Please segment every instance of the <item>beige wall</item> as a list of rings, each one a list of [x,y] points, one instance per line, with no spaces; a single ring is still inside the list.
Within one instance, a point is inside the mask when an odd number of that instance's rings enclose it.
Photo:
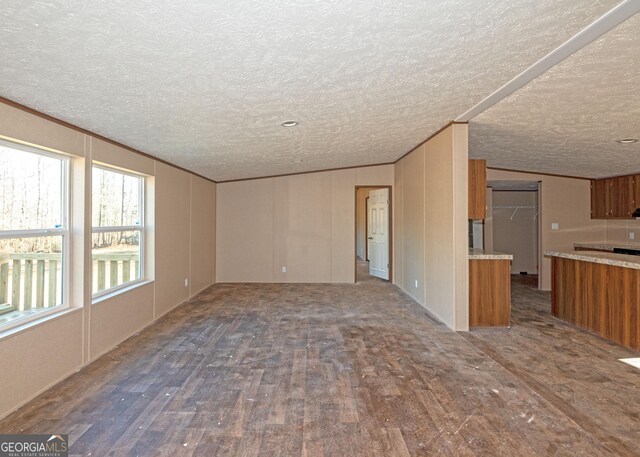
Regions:
[[[394,165],[393,210],[394,215],[393,222],[393,282],[405,290],[403,286],[404,282],[404,228],[403,213],[404,215],[404,194],[403,171],[403,162],[400,161]]]
[[[401,170],[402,192],[402,199],[400,205],[402,209],[401,215],[397,216],[395,221],[402,224],[402,251],[401,258],[402,282],[397,284],[423,306],[425,302],[424,278],[425,274],[425,181],[425,147],[421,146],[394,165]]]
[[[72,156],[73,193],[71,231],[74,237],[71,252],[71,309],[0,333],[0,365],[12,368],[0,374],[0,418],[129,337],[194,293],[214,282],[215,269],[215,221],[216,185],[194,175],[4,104],[0,103],[0,137],[66,153]],[[149,233],[147,238],[146,270],[148,282],[91,304],[90,245],[90,217],[90,197],[91,159],[149,175],[146,198]],[[184,278],[189,279],[189,286],[184,286]]]
[[[156,168],[156,228],[155,232],[156,240],[156,289],[155,318],[159,317],[172,309],[188,297],[190,290],[185,281],[189,279],[190,255],[190,175],[183,171],[158,162]]]
[[[216,184],[201,178],[192,175],[191,180],[190,237],[190,267],[189,271],[190,283],[189,297],[194,295],[215,282],[215,216]]]
[[[640,243],[640,220],[606,220],[606,237],[605,241],[618,243],[631,244],[636,244]],[[633,234],[634,240],[630,239],[630,234]]]
[[[494,248],[493,233],[493,214],[492,210],[493,204],[493,194],[492,189],[488,187],[486,190],[486,217],[484,221],[484,249],[487,251],[491,251],[495,250]]]
[[[360,185],[393,185],[393,165],[366,167],[218,184],[217,189],[217,219],[216,282],[354,282],[355,224],[355,188]],[[288,270],[282,273],[282,267]]]
[[[512,274],[523,272],[530,274],[537,274],[538,249],[537,244],[537,228],[538,224],[537,215],[537,206],[538,194],[534,191],[493,191],[492,204],[493,227],[492,231],[493,241],[493,250],[500,252],[508,253],[513,255],[511,270]]]
[[[467,195],[467,125],[456,124],[447,128],[395,164],[395,181],[396,191],[394,200],[395,212],[394,226],[396,255],[394,261],[395,283],[451,328],[458,330],[468,330],[468,302]]]
[[[577,242],[585,242],[604,241],[606,237],[606,222],[602,220],[590,220],[590,182],[586,180],[488,169],[487,180],[540,181],[540,239],[541,243],[540,252],[551,250],[573,250],[573,244]],[[551,290],[551,259],[541,256],[539,286],[543,290]],[[552,230],[550,225],[555,222],[559,224],[559,230]]]

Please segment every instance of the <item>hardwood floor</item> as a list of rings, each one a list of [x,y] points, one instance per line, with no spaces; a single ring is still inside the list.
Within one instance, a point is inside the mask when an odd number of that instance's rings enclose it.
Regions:
[[[640,438],[640,371],[616,359],[640,355],[550,317],[549,295],[515,282],[511,329],[487,329],[459,335],[433,320],[419,305],[386,281],[368,280],[347,285],[216,284],[99,360],[48,391],[0,423],[0,433],[70,433],[71,455],[113,456],[158,455],[318,456],[497,455],[637,455]]]

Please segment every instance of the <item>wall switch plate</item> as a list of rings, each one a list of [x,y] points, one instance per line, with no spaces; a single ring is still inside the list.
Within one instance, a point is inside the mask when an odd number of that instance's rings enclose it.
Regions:
[[[415,280],[415,288],[418,288],[418,280]]]
[[[286,266],[282,266],[281,271],[283,272],[281,273],[285,273],[287,272],[287,268]]]
[[[185,278],[184,283],[184,287],[188,287],[188,278]]]
[[[635,240],[635,232],[631,231],[628,234],[630,240]]]
[[[551,224],[551,230],[558,230],[559,228],[559,223],[555,223],[555,222]]]

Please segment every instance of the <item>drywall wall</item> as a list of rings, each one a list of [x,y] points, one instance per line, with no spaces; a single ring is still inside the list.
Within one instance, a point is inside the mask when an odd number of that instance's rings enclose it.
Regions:
[[[605,220],[606,230],[606,237],[604,241],[617,243],[632,244],[640,244],[640,220]]]
[[[71,251],[71,308],[54,315],[0,333],[0,365],[12,368],[0,374],[0,418],[129,337],[194,293],[214,282],[215,254],[215,221],[216,185],[199,177],[11,106],[0,103],[0,137],[69,154],[72,158],[72,220],[70,225],[73,236]],[[90,225],[91,167],[92,159],[148,175],[145,196],[147,207],[147,226],[145,265],[147,282],[118,294],[105,297],[91,304],[91,269],[85,266],[91,263]],[[184,278],[189,279],[189,286],[184,286]]]
[[[402,271],[403,271],[401,288],[421,304],[425,305],[425,226],[425,147],[421,146],[399,162],[396,166],[401,168],[402,172],[403,199],[402,204],[403,211],[402,215],[403,235],[402,244],[403,248],[402,257],[403,262]]]
[[[273,179],[264,179],[222,184],[217,185],[216,202],[216,282],[271,282],[273,278],[273,226],[274,222],[273,205]]]
[[[83,337],[83,310],[78,308],[47,320],[25,331],[4,335],[0,341],[0,362],[5,369],[0,370],[0,418],[77,370],[83,363],[82,341]]]
[[[486,190],[486,207],[487,207],[485,219],[483,223],[484,225],[484,229],[483,233],[484,237],[484,249],[487,251],[491,251],[495,250],[494,248],[493,233],[493,214],[492,210],[493,204],[493,193],[492,188],[488,187]]]
[[[29,144],[48,148],[82,158],[85,154],[85,135],[75,130],[70,129],[4,103],[0,102],[0,137],[15,140]]]
[[[273,182],[274,222],[273,253],[274,253],[272,277],[278,282],[331,282],[332,227],[331,223],[332,197],[331,189],[332,183],[330,173],[314,173],[312,174],[275,178]],[[286,274],[281,271],[284,266],[287,270]]]
[[[511,269],[512,275],[524,272],[530,274],[537,274],[537,261],[538,257],[537,238],[538,214],[537,205],[538,195],[536,191],[493,191],[492,200],[493,227],[492,231],[493,241],[493,249],[497,251],[512,254],[513,258]]]
[[[459,330],[468,330],[468,300],[467,195],[468,177],[467,126],[463,124],[453,124],[404,157],[395,164],[395,185],[398,190],[394,200],[396,209],[394,223],[396,251],[401,251],[395,258],[394,267],[398,271],[395,283],[420,303],[431,313],[450,327]]]
[[[94,360],[120,343],[136,332],[150,324],[154,319],[154,284],[150,282],[139,287],[136,287],[125,293],[117,294],[94,303],[91,307],[90,318],[89,360]]]
[[[487,180],[540,181],[540,202],[539,208],[540,226],[540,241],[539,252],[550,250],[573,250],[573,244],[577,242],[594,242],[606,240],[606,222],[602,220],[590,220],[590,181],[588,180],[489,169],[487,175]],[[550,259],[540,255],[539,269],[539,288],[543,290],[551,290],[551,264]],[[558,223],[558,230],[552,230],[552,223]]]
[[[191,174],[190,217],[190,267],[189,271],[190,283],[190,297],[215,282],[215,216],[216,184]]]
[[[402,288],[404,281],[404,275],[403,271],[404,263],[404,225],[403,221],[404,195],[403,170],[402,160],[394,165],[393,204],[393,260],[393,278],[394,284],[398,285]]]
[[[355,282],[354,258],[355,248],[355,192],[358,185],[393,185],[393,165],[376,166],[217,184],[216,222],[216,282]]]
[[[160,317],[189,297],[190,241],[190,174],[162,163],[156,163],[155,175],[156,179],[156,219],[155,242],[156,270],[155,274],[156,288],[155,317]]]

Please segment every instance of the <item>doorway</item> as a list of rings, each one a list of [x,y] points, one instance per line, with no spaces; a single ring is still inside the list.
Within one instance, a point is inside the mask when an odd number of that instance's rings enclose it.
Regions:
[[[490,244],[492,250],[512,254],[513,258],[511,269],[512,278],[519,281],[537,288],[539,281],[540,252],[539,227],[540,218],[539,209],[539,201],[540,183],[536,181],[489,181],[487,186],[491,189],[490,208],[491,215],[490,232],[485,234],[485,244]]]
[[[356,186],[355,191],[355,278],[356,282],[368,280],[380,280],[389,281],[392,277],[392,201],[391,186]]]

